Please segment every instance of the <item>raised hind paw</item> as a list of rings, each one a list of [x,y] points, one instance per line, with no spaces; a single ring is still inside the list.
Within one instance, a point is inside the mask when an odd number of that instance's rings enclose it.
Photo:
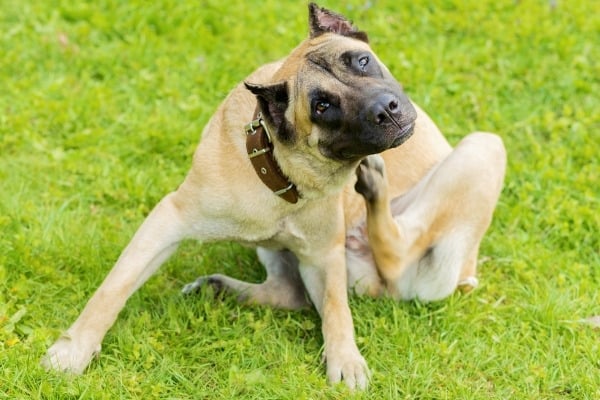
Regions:
[[[357,181],[355,185],[355,190],[363,196],[367,202],[373,202],[380,198],[383,192],[386,188],[385,164],[383,159],[380,155],[376,154],[368,156],[362,160],[358,167],[356,172],[357,176]]]

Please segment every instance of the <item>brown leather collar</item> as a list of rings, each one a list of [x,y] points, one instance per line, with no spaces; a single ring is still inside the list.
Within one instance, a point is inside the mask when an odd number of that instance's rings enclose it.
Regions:
[[[283,199],[291,203],[297,203],[299,195],[296,187],[283,173],[273,155],[273,144],[270,133],[262,117],[261,113],[257,110],[254,120],[249,123],[245,127],[246,135],[246,147],[249,158],[258,176],[266,186]]]

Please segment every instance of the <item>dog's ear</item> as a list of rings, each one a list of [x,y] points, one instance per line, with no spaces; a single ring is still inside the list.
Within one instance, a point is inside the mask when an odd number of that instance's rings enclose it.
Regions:
[[[274,126],[277,127],[283,122],[285,112],[288,106],[288,102],[289,98],[288,94],[288,90],[286,82],[282,82],[268,85],[253,84],[248,82],[244,82],[246,88],[256,95],[259,105],[264,117]]]
[[[290,124],[285,118],[285,113],[287,109],[289,101],[288,86],[286,82],[265,85],[253,84],[248,82],[244,82],[245,87],[257,97],[259,107],[266,121],[277,130],[276,132],[280,140],[288,142],[293,141],[294,132]]]
[[[328,32],[334,33],[355,38],[368,43],[368,37],[366,33],[357,29],[348,19],[341,15],[321,7],[314,3],[309,3],[309,15],[310,37],[313,38]]]

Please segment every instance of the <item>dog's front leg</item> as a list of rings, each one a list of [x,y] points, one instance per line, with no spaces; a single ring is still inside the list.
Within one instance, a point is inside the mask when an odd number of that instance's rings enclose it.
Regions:
[[[77,373],[81,373],[100,350],[102,339],[114,322],[129,296],[143,284],[173,252],[185,234],[185,225],[180,210],[174,203],[175,194],[169,194],[153,210],[144,222],[111,271],[89,301],[78,318],[62,337],[51,346],[41,364],[48,368]]]
[[[347,281],[347,274],[345,260],[345,238],[343,220],[340,215],[338,223],[339,233],[335,235],[335,241],[330,246],[321,247],[320,251],[314,251],[307,257],[300,257],[300,274],[311,299],[322,319],[322,330],[324,341],[324,353],[326,364],[328,381],[333,384],[343,380],[350,389],[365,389],[368,383],[369,372],[366,362],[360,353],[355,342],[353,322],[348,302]]]

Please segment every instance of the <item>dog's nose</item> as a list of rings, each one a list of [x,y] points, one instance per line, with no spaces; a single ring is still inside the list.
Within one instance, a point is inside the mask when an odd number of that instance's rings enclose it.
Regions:
[[[367,117],[369,121],[377,125],[381,125],[392,122],[392,119],[397,118],[400,114],[399,99],[391,94],[385,93],[377,96],[369,108]]]

